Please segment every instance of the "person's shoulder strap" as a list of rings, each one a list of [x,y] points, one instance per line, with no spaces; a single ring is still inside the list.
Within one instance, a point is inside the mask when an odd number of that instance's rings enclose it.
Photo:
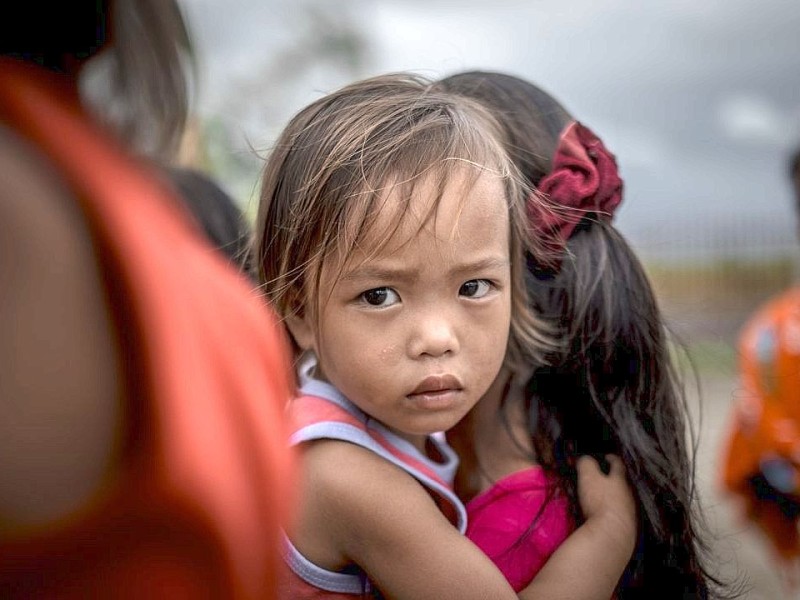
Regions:
[[[357,410],[353,410],[327,398],[310,395],[303,395],[290,401],[289,415],[292,428],[291,443],[295,445],[322,439],[331,439],[349,442],[371,451],[407,472],[433,493],[442,511],[463,534],[466,528],[466,510],[453,491],[450,481],[433,464],[412,447],[403,444]]]

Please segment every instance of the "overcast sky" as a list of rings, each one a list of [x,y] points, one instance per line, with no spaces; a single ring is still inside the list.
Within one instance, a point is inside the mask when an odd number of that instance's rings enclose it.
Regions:
[[[800,143],[800,3],[796,0],[677,0],[644,2],[632,0],[510,0],[449,2],[442,0],[324,0],[318,4],[337,7],[331,27],[352,33],[364,44],[360,62],[340,65],[335,50],[299,67],[282,57],[321,37],[307,24],[309,3],[292,0],[182,0],[196,37],[203,75],[200,110],[206,114],[259,113],[270,117],[259,121],[241,116],[242,135],[265,141],[307,102],[353,79],[386,71],[413,70],[435,78],[466,69],[498,70],[522,76],[551,92],[578,118],[594,129],[617,155],[626,184],[625,203],[619,218],[620,227],[635,235],[652,235],[672,222],[682,229],[700,223],[766,222],[786,234],[795,228],[785,163],[790,150]],[[261,95],[238,93],[248,81]]]

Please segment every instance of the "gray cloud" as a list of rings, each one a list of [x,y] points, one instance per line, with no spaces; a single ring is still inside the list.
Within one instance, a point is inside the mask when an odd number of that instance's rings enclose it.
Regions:
[[[447,2],[443,0],[356,0],[338,3],[362,34],[369,50],[357,72],[360,77],[388,70],[413,70],[435,77],[470,68],[506,71],[530,79],[553,93],[579,118],[594,127],[618,155],[627,184],[626,206],[620,215],[621,226],[635,234],[656,223],[702,220],[722,222],[744,213],[756,221],[782,215],[784,227],[792,227],[785,163],[790,148],[800,141],[800,4],[793,0],[673,0],[647,3],[624,0],[556,0]],[[304,2],[239,0],[217,3],[207,0],[184,0],[200,31],[216,110],[225,105],[225,77],[248,78],[248,67],[256,78],[265,56],[291,44],[301,34]],[[282,120],[315,96],[352,78],[353,71],[309,70],[308,80],[291,84],[300,91],[290,99],[298,104],[280,113]],[[270,81],[269,86],[282,86],[282,81]]]

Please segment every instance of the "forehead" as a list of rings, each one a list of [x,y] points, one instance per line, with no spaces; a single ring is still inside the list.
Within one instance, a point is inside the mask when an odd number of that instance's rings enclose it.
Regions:
[[[475,246],[490,244],[499,234],[506,245],[508,240],[509,212],[505,182],[499,174],[490,170],[469,165],[453,169],[444,175],[430,175],[413,182],[390,183],[372,208],[353,248],[345,249],[345,258],[352,258],[355,248],[362,257],[393,254],[422,237],[429,237],[443,245],[468,242]]]

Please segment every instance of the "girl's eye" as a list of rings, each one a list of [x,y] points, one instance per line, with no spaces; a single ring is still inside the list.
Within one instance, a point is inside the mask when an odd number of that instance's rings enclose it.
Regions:
[[[482,279],[466,281],[459,289],[459,295],[471,298],[483,298],[491,289],[492,285],[488,280]]]
[[[368,290],[360,294],[360,299],[368,305],[378,307],[387,307],[399,302],[399,297],[395,291],[387,287],[381,287]]]

